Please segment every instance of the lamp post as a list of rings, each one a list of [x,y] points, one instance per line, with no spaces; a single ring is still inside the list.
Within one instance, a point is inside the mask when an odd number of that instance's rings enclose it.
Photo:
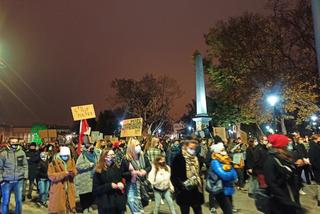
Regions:
[[[272,121],[273,126],[273,130],[276,130],[277,129],[276,114],[276,105],[279,101],[279,97],[275,95],[271,95],[267,97],[267,101],[272,108],[273,106],[273,116],[272,120],[273,122]]]
[[[312,115],[311,118],[313,131],[316,133],[317,133],[317,127],[316,129],[318,117],[316,115]]]

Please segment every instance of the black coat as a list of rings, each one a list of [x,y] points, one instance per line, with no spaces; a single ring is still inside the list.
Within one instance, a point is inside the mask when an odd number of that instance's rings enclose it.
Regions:
[[[264,166],[264,164],[268,155],[268,150],[265,145],[259,144],[254,148],[253,153],[253,166],[252,164],[253,169],[253,173],[254,175],[263,174]]]
[[[297,159],[301,159],[306,158],[308,157],[308,153],[304,145],[300,143],[299,143],[295,145],[295,150],[297,158]]]
[[[254,151],[254,147],[251,146],[247,148],[246,153],[246,161],[245,163],[246,169],[253,169],[254,159],[253,153]]]
[[[320,183],[320,144],[319,144],[315,142],[310,142],[310,147],[309,152],[310,162],[311,162],[314,173],[315,180],[319,185]]]
[[[39,171],[38,178],[43,179],[48,179],[48,168],[49,162],[48,160],[46,161],[41,160],[39,164]]]
[[[122,182],[122,172],[120,168],[114,166],[109,168],[105,171],[103,171],[100,173],[95,172],[93,178],[93,193],[96,198],[98,207],[99,213],[103,213],[103,210],[113,208],[118,208],[118,210],[122,210],[125,211],[126,207],[126,194],[117,189],[113,189],[111,184],[114,183],[118,184],[116,183]]]
[[[41,159],[40,158],[40,152],[36,150],[28,150],[26,153],[26,155],[28,163],[28,173],[29,179],[34,179],[38,177],[39,169],[39,164]]]
[[[294,163],[283,160],[276,154],[270,152],[265,162],[264,167],[264,173],[267,185],[268,185],[268,191],[271,196],[271,202],[270,206],[271,210],[271,214],[280,213],[293,213],[295,214],[302,213],[301,207],[299,199],[298,182],[297,175],[296,175]],[[275,158],[276,158],[280,161],[281,165],[277,162]],[[291,168],[288,171],[286,167]]]
[[[198,191],[198,187],[191,190],[186,190],[184,186],[183,187],[183,182],[187,180],[186,169],[186,163],[185,159],[182,154],[183,153],[179,153],[174,159],[172,163],[171,170],[171,180],[175,189],[176,199],[177,203],[179,206],[188,205],[202,205],[204,202],[204,195]],[[199,169],[201,169],[201,165],[200,164]]]

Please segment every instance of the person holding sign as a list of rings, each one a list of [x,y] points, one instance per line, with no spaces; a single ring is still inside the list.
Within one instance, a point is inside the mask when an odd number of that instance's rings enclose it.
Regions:
[[[126,179],[128,188],[128,205],[131,213],[143,213],[142,193],[147,174],[147,173],[151,171],[151,165],[148,159],[142,151],[139,141],[133,138],[131,138],[128,143],[127,149],[127,153],[123,160],[121,164],[121,168],[123,172],[124,178]],[[148,202],[147,200],[143,202]]]

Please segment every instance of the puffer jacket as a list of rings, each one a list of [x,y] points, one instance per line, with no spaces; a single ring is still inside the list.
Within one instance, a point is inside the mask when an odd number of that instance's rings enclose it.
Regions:
[[[233,167],[230,171],[223,170],[223,164],[217,160],[212,160],[211,163],[211,168],[216,175],[222,180],[224,188],[224,195],[228,196],[232,196],[233,195],[235,191],[234,186],[234,182],[236,182],[237,178],[237,174]]]
[[[0,183],[6,181],[17,181],[28,178],[28,164],[25,152],[22,150],[20,146],[18,146],[17,150],[14,151],[9,148],[8,148],[4,150],[0,153]]]
[[[82,153],[77,160],[76,165],[76,169],[77,167],[78,174],[75,178],[76,194],[79,195],[88,193],[92,192],[93,182],[93,176],[95,167],[97,162],[98,162],[100,153],[97,152],[99,151],[94,151],[95,153],[95,163],[89,161],[87,157]],[[95,165],[91,166],[90,165],[91,163]]]

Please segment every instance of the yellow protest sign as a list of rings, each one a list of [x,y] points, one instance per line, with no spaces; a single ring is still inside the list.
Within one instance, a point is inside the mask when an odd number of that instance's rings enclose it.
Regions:
[[[142,135],[143,119],[141,118],[135,118],[131,119],[123,120],[122,123],[121,133],[120,137],[131,137],[140,136]]]
[[[71,109],[74,121],[78,121],[80,120],[96,118],[96,114],[95,113],[93,104],[88,104],[90,105],[86,105],[71,107]]]

